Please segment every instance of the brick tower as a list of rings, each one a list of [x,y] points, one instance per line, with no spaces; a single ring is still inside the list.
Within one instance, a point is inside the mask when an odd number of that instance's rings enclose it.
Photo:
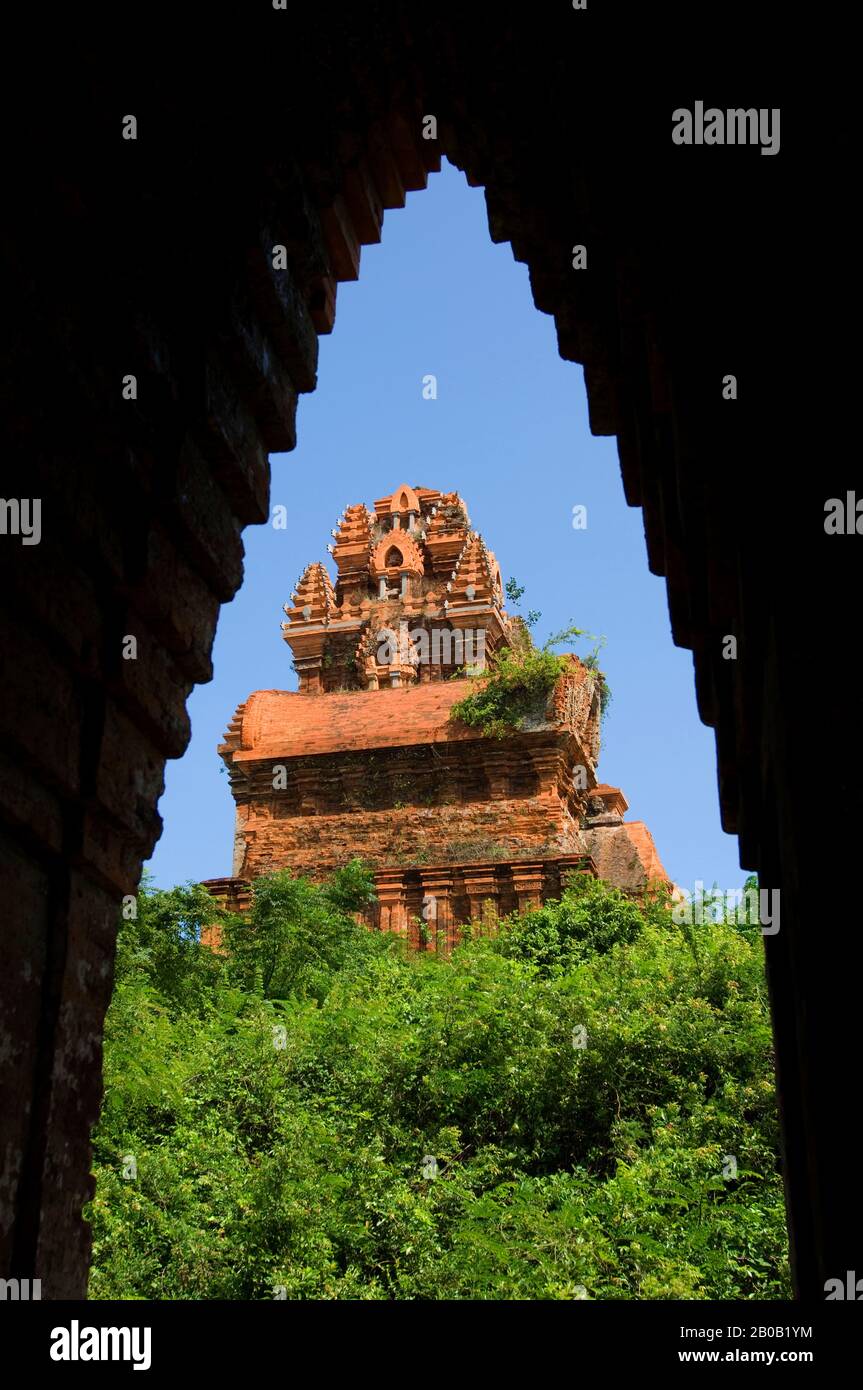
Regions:
[[[336,568],[335,585],[324,563],[309,564],[285,608],[283,631],[299,680],[299,691],[256,691],[238,708],[219,751],[227,764],[237,809],[233,877],[207,882],[213,895],[242,908],[254,877],[283,867],[318,878],[358,855],[374,868],[379,901],[372,925],[404,933],[417,946],[428,940],[434,924],[436,940],[453,941],[466,921],[491,923],[499,916],[558,895],[570,872],[597,872],[631,891],[666,876],[646,826],[622,821],[627,804],[619,789],[597,785],[595,769],[600,747],[600,692],[597,677],[574,655],[543,708],[501,740],[468,727],[451,717],[452,706],[475,687],[467,672],[481,670],[496,650],[529,642],[522,619],[507,615],[498,561],[472,525],[460,495],[404,485],[369,509],[362,503],[347,507],[328,547]]]

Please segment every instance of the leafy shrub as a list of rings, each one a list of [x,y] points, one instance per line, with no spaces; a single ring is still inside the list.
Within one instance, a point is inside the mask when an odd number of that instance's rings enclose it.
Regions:
[[[195,888],[142,892],[138,921],[122,925],[116,990],[106,1023],[104,1106],[94,1137],[96,1193],[89,1210],[95,1240],[90,1296],[95,1298],[292,1299],[572,1299],[739,1299],[788,1297],[784,1210],[777,1164],[777,1126],[761,941],[722,921],[678,929],[661,899],[640,908],[600,883],[579,881],[561,899],[506,925],[497,938],[467,942],[448,958],[409,952],[399,938],[359,928],[351,915],[369,887],[361,865],[321,887],[280,874],[258,882],[250,921],[229,923],[221,955],[200,946],[196,934],[214,908]]]
[[[504,955],[536,965],[543,976],[558,976],[569,972],[582,960],[607,951],[618,942],[633,942],[644,926],[643,910],[618,889],[585,875],[577,875],[559,902],[550,903],[507,920],[498,948]]]
[[[572,625],[552,635],[541,648],[534,647],[529,628],[517,617],[512,631],[513,645],[503,647],[491,655],[487,671],[470,675],[479,687],[452,706],[450,717],[470,727],[480,728],[486,735],[501,739],[515,729],[520,729],[528,718],[542,720],[545,716],[548,698],[558,681],[569,669],[570,663],[566,655],[554,652],[553,648],[560,645],[575,646],[582,638],[589,637],[597,644],[582,662],[598,683],[600,698],[600,717],[604,718],[611,701],[611,693],[604,673],[599,669],[599,654],[606,641]],[[524,591],[511,579],[506,587],[510,599],[519,597]],[[539,619],[540,614],[530,614],[529,618]]]
[[[514,729],[518,729],[528,717],[542,719],[549,695],[570,664],[566,656],[543,650],[530,649],[516,652],[505,646],[492,657],[492,674],[473,677],[480,687],[452,706],[450,717],[472,727],[478,727],[489,736],[503,738]]]

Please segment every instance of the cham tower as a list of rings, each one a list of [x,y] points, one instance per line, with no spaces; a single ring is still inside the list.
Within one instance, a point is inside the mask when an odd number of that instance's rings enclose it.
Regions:
[[[374,869],[378,901],[369,925],[402,933],[417,947],[430,940],[422,922],[436,926],[436,941],[454,942],[466,922],[491,924],[500,917],[559,895],[571,872],[594,873],[633,893],[667,877],[645,824],[623,820],[628,805],[620,790],[596,782],[600,740],[599,677],[575,656],[543,706],[500,739],[452,718],[452,706],[477,687],[468,672],[483,668],[497,650],[531,643],[522,618],[506,614],[500,568],[457,494],[404,485],[369,508],[361,503],[346,507],[329,544],[336,579],[320,561],[308,565],[285,607],[284,639],[291,649],[299,690],[257,690],[237,709],[219,750],[227,766],[237,811],[232,876],[205,885],[226,905],[243,909],[255,877],[283,868],[319,879],[357,855]]]

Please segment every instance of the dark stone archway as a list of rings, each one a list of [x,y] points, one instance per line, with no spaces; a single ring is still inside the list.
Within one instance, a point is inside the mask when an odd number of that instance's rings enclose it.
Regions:
[[[3,1072],[0,1261],[4,1275],[41,1278],[46,1298],[84,1295],[89,1241],[79,1211],[90,1193],[88,1133],[99,1109],[101,1025],[110,994],[116,918],[157,838],[164,759],[182,755],[189,733],[185,702],[194,683],[208,679],[217,612],[242,581],[242,528],[268,517],[269,453],[293,448],[296,398],[316,385],[317,335],[332,329],[338,282],[358,275],[361,244],[379,239],[382,217],[447,156],[486,189],[491,236],[528,264],[536,307],[555,316],[561,355],[584,366],[593,432],[617,435],[626,499],[643,508],[650,570],[666,577],[674,641],[693,650],[699,712],[715,728],[723,825],[740,836],[742,863],[782,893],[781,931],[766,942],[776,1035],[789,1214],[797,1292],[810,1300],[859,1260],[856,1182],[845,1081],[854,1050],[851,973],[842,966],[841,910],[825,903],[823,871],[850,861],[850,654],[841,601],[851,590],[854,539],[824,535],[824,501],[846,485],[798,440],[793,484],[789,448],[800,386],[789,327],[788,241],[800,227],[790,154],[672,146],[671,109],[697,99],[780,106],[762,70],[724,86],[662,76],[649,61],[637,81],[621,75],[614,20],[555,7],[527,22],[521,6],[496,7],[493,24],[435,7],[369,5],[348,13],[266,11],[189,46],[148,32],[108,60],[85,40],[64,51],[56,86],[7,95],[7,130],[24,121],[29,138],[9,155],[16,199],[2,235],[9,286],[3,498],[42,499],[41,544],[0,535],[4,655],[0,842],[4,872]],[[813,776],[833,817],[829,841],[815,843],[810,807]],[[814,658],[800,616],[816,611],[821,633]],[[438,141],[422,139],[422,116],[437,116]],[[588,270],[572,269],[573,245],[587,246]],[[722,659],[724,635],[738,637],[738,660]],[[738,400],[722,399],[726,374],[737,376]],[[137,140],[121,138],[125,115],[137,116]],[[122,657],[126,635],[137,637],[137,660]],[[125,376],[137,377],[137,399],[123,399]],[[631,30],[633,52],[658,35]],[[273,247],[285,246],[285,268],[273,269]]]

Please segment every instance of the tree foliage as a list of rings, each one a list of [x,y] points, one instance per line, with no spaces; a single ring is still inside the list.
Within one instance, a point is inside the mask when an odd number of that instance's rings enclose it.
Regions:
[[[468,940],[449,957],[410,952],[399,939],[358,926],[354,916],[371,892],[369,875],[355,862],[323,888],[282,873],[257,882],[250,919],[224,919],[220,952],[199,945],[200,932],[217,910],[197,887],[141,893],[138,919],[122,926],[115,993],[106,1025],[104,1107],[94,1138],[97,1187],[89,1212],[95,1238],[90,1297],[168,1299],[722,1299],[780,1298],[788,1295],[783,1202],[777,1167],[777,1129],[761,940],[727,922],[677,928],[661,897],[640,908],[614,889],[581,879],[556,902],[505,923],[497,937]]]

